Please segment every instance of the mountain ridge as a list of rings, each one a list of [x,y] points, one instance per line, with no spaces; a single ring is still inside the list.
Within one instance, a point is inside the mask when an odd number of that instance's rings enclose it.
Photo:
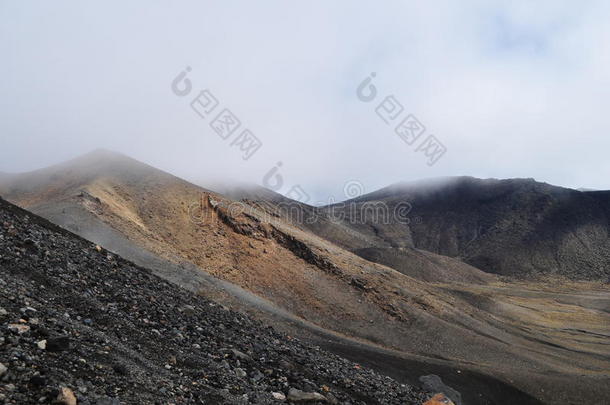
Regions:
[[[468,381],[454,370],[468,370],[499,378],[539,398],[549,399],[549,393],[573,399],[595,390],[592,366],[606,362],[598,337],[604,335],[603,293],[583,289],[577,297],[572,290],[545,291],[543,286],[532,284],[526,295],[522,285],[505,283],[459,260],[405,245],[403,240],[394,246],[387,239],[393,235],[390,231],[370,237],[348,224],[338,224],[327,216],[320,228],[346,242],[347,248],[307,228],[309,224],[285,219],[275,203],[262,200],[238,204],[239,210],[233,210],[235,201],[143,164],[133,168],[133,162],[117,164],[112,158],[103,171],[96,163],[82,171],[82,164],[33,176],[36,187],[24,176],[10,187],[0,182],[0,194],[93,241],[115,242],[120,248],[128,242],[133,246],[130,256],[140,248],[178,267],[180,273],[172,281],[188,280],[190,272],[198,272],[235,285],[322,329],[337,332],[348,338],[391,349],[427,364],[443,363],[445,377],[473,403],[496,402],[499,398],[492,392],[476,391],[468,393]],[[577,375],[582,390],[565,384]],[[327,215],[323,210],[306,206],[310,215]],[[418,375],[407,375],[406,382],[417,383]],[[351,252],[349,246],[354,249],[372,247],[373,251]],[[378,264],[379,256],[391,258],[391,262]],[[402,253],[397,258],[382,249]],[[477,279],[464,278],[461,274],[477,275]]]
[[[440,178],[433,182],[399,183],[325,209],[338,211],[348,219],[346,223],[350,226],[350,211],[345,207],[362,209],[368,204],[385,204],[391,211],[398,203],[409,204],[411,217],[419,220],[415,222],[380,224],[367,221],[351,226],[358,233],[371,236],[385,233],[385,239],[377,245],[368,248],[412,247],[451,257],[455,257],[487,272],[521,278],[553,276],[587,280],[594,279],[609,280],[610,273],[610,240],[608,233],[610,218],[610,192],[604,191],[583,192],[538,182],[532,179],[478,179],[470,177]]]

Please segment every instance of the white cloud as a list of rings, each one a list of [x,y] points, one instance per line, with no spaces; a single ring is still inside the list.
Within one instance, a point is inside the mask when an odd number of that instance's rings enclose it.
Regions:
[[[0,4],[0,50],[4,62],[0,66],[0,131],[4,147],[0,149],[0,171],[28,170],[56,162],[98,147],[113,148],[189,178],[214,179],[224,177],[260,183],[262,176],[280,160],[287,184],[299,183],[318,201],[333,193],[339,199],[344,182],[359,178],[369,191],[395,181],[442,175],[468,174],[485,177],[530,177],[566,186],[608,188],[610,162],[605,155],[610,143],[604,109],[610,96],[609,8],[604,2],[526,1],[403,2],[325,1],[294,2],[270,1],[237,1],[171,4],[164,2],[106,2],[95,5],[72,2],[33,5],[5,2]],[[196,89],[208,88],[264,142],[263,148],[247,163],[190,110],[187,100],[172,95],[169,82],[188,64],[193,68],[190,76]],[[355,95],[356,85],[373,70],[377,75],[375,82],[381,96],[392,94],[449,148],[447,154],[432,168],[375,116],[374,106],[360,102]]]

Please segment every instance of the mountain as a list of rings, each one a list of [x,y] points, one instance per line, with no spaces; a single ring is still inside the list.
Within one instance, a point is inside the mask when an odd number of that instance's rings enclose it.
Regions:
[[[353,231],[371,238],[376,237],[381,240],[364,250],[359,246],[354,247],[344,241],[322,233],[326,237],[371,260],[399,268],[402,254],[398,249],[406,247],[415,248],[450,257],[458,258],[475,267],[490,273],[521,278],[562,277],[575,280],[610,280],[610,191],[584,192],[558,187],[528,179],[516,179],[504,180],[458,177],[396,184],[347,202],[333,208],[347,218]],[[409,204],[409,223],[373,223],[369,221],[349,221],[354,205],[358,213],[368,204],[386,204],[390,212],[399,204]]]
[[[279,397],[298,402],[298,398],[314,397],[316,403],[352,403],[421,404],[429,396],[422,390],[402,384],[358,365],[279,333],[258,322],[160,279],[146,269],[139,267],[0,199],[0,293],[2,350],[0,354],[0,372],[3,380],[2,403],[25,404],[51,403],[66,404],[145,404],[162,403],[197,404],[276,404]]]
[[[397,348],[406,348],[402,335],[417,311],[411,304],[420,295],[430,295],[430,301],[437,301],[418,280],[397,273],[391,269],[368,262],[254,205],[239,203],[122,155],[106,151],[98,151],[47,169],[14,176],[9,182],[0,184],[0,192],[6,199],[147,267],[152,255],[181,267],[199,269],[214,277],[236,285],[290,313],[324,328]],[[383,287],[390,279],[397,294]],[[183,275],[183,283],[188,283],[188,275]],[[445,303],[439,301],[435,306],[444,307]],[[455,261],[456,266],[464,266],[461,262]],[[437,350],[444,350],[439,342]],[[408,344],[417,345],[416,339]]]
[[[421,376],[437,374],[469,404],[535,403],[556,400],[567,402],[607,395],[610,361],[607,345],[610,305],[609,293],[595,283],[522,283],[501,280],[459,260],[412,246],[397,236],[409,229],[398,223],[371,233],[371,226],[361,221],[339,221],[325,210],[302,205],[310,222],[286,214],[286,201],[275,196],[258,198],[252,190],[243,202],[215,193],[122,155],[105,151],[98,151],[66,163],[33,172],[10,176],[0,181],[0,195],[113,252],[148,268],[172,283],[268,322],[292,336],[297,336],[408,384],[419,385]],[[392,267],[371,261],[397,261]]]
[[[334,213],[330,214],[328,209],[315,207],[287,198],[263,187],[252,185],[235,185],[219,189],[223,194],[248,204],[264,212],[270,217],[281,218],[302,230],[317,235],[370,261],[386,265],[410,277],[429,282],[453,282],[486,283],[494,281],[495,277],[461,261],[422,250],[404,244],[393,250],[382,234],[371,228],[357,217],[349,218],[336,218]],[[368,211],[365,207],[361,212]],[[359,229],[363,224],[365,229]]]

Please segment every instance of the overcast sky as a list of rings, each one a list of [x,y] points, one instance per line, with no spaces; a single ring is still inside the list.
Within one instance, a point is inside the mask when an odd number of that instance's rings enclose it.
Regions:
[[[211,183],[230,179],[262,184],[264,175],[281,161],[282,188],[277,190],[286,193],[292,185],[301,185],[315,203],[332,197],[341,200],[345,182],[358,181],[367,192],[398,181],[450,175],[470,175],[480,177],[529,177],[567,187],[610,188],[610,121],[610,2],[606,1],[322,1],[155,1],[45,2],[0,0],[0,171],[26,171],[57,163],[100,147],[119,151],[188,179]],[[411,146],[393,131],[399,122],[412,113],[427,129]],[[226,141],[210,127],[210,123],[227,107],[242,124]],[[190,106],[203,89],[218,100],[218,107],[202,119]],[[403,107],[403,113],[384,122],[376,112],[377,106],[392,94]],[[246,161],[237,141],[246,128],[262,142],[262,147]],[[433,134],[447,151],[432,167],[420,146]],[[188,66],[191,92],[183,97],[173,93],[172,81]],[[357,87],[373,72],[376,98],[368,103],[357,97]]]

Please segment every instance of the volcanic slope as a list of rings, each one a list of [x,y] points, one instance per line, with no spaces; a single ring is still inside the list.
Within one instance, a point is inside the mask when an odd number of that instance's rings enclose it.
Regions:
[[[304,345],[297,339],[280,334],[265,325],[180,288],[123,259],[0,199],[0,338],[2,342],[0,357],[2,380],[0,395],[3,404],[28,404],[51,403],[62,394],[66,405],[72,397],[80,404],[276,404],[278,394],[295,400],[306,393],[318,399],[310,403],[365,404],[421,404],[429,395],[314,347]]]
[[[114,251],[130,255],[140,250],[161,258],[235,284],[287,312],[321,328],[361,342],[396,350],[399,356],[456,370],[446,376],[459,391],[469,386],[468,376],[471,371],[491,376],[549,402],[558,398],[568,401],[608,394],[609,355],[606,340],[609,334],[608,294],[594,285],[588,290],[549,291],[546,286],[530,285],[528,290],[491,279],[465,283],[444,280],[428,283],[410,276],[409,268],[401,272],[368,261],[316,235],[301,225],[292,223],[255,204],[241,204],[118,154],[100,151],[73,161],[36,172],[12,176],[0,185],[0,195]],[[467,266],[457,260],[423,252],[419,260],[441,268],[448,274],[453,265]],[[468,403],[511,403],[512,399],[495,396],[493,392],[471,391]],[[405,380],[415,384],[418,376],[404,375]],[[188,282],[189,272],[184,272],[183,279]]]
[[[460,259],[486,272],[519,278],[544,280],[550,277],[565,278],[573,280],[591,280],[610,281],[610,191],[580,191],[558,187],[528,179],[495,180],[466,177],[455,177],[396,184],[332,207],[337,217],[341,215],[343,227],[352,231],[339,234],[332,229],[312,228],[314,232],[366,258],[399,269],[407,266],[411,259],[402,252],[413,248]],[[400,204],[411,206],[408,223],[393,221],[387,223],[373,222],[368,218],[350,218],[355,213],[364,212],[367,205],[373,207],[382,204],[391,212]],[[354,243],[355,239],[352,235],[358,235],[362,243]],[[323,207],[320,211],[329,212],[331,207]]]
[[[281,218],[301,230],[315,234],[370,261],[386,265],[410,277],[429,282],[449,282],[486,283],[496,280],[494,276],[484,272],[459,260],[436,254],[404,244],[396,245],[389,243],[384,233],[378,231],[386,227],[405,231],[402,225],[389,223],[379,227],[379,222],[386,222],[394,216],[389,210],[383,212],[365,204],[353,204],[359,211],[358,215],[346,216],[344,212],[333,211],[325,207],[316,207],[290,199],[272,191],[259,186],[244,184],[238,185],[216,185],[214,189],[219,189],[222,194],[250,205],[272,217]]]

